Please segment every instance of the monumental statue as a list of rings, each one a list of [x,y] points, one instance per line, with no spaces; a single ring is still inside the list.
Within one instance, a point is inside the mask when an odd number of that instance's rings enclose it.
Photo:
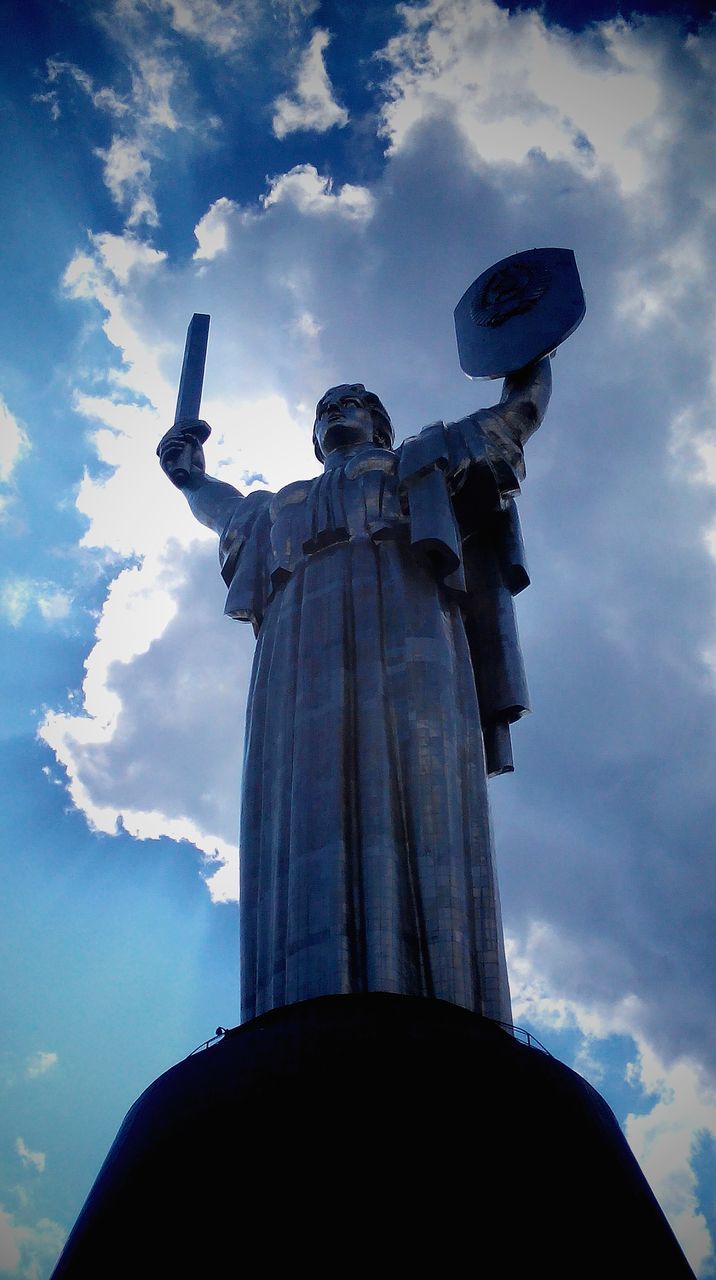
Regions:
[[[161,464],[198,519],[218,534],[229,616],[253,623],[256,647],[247,707],[240,849],[242,1022],[165,1072],[147,1088],[126,1115],[55,1269],[52,1280],[232,1274],[257,1241],[276,1268],[333,1276],[348,1239],[357,1268],[374,1267],[376,1257],[417,1272],[453,1272],[475,1257],[506,1280],[524,1273],[527,1258],[556,1280],[643,1276],[695,1280],[607,1104],[576,1072],[497,1025],[512,1020],[487,798],[487,777],[511,769],[510,726],[528,706],[512,599],[528,582],[514,498],[524,475],[524,445],[542,421],[550,395],[550,352],[580,323],[585,304],[571,251],[541,248],[507,258],[477,279],[454,310],[460,364],[468,375],[506,377],[501,402],[452,422],[433,422],[397,446],[387,409],[360,381],[332,387],[318,401],[312,438],[324,473],[278,490],[242,493],[205,472],[200,400],[209,316],[196,314],[189,327],[176,419],[158,446]]]
[[[500,403],[453,422],[434,422],[396,446],[390,417],[377,395],[358,382],[331,387],[317,403],[312,440],[324,474],[272,491],[246,493],[206,474],[203,449],[209,425],[183,411],[157,447],[163,470],[183,492],[195,517],[219,535],[221,570],[228,588],[226,614],[254,625],[256,648],[247,707],[240,838],[240,906],[242,1022],[277,1007],[325,995],[378,991],[442,999],[505,1023],[512,1018],[486,784],[487,776],[511,770],[510,724],[526,712],[528,699],[512,599],[528,582],[515,500],[525,473],[524,445],[542,421],[552,389],[548,354],[580,321],[585,309],[572,254],[562,250],[538,250],[506,260],[475,282],[455,311],[462,368],[477,375],[506,376]],[[579,299],[567,323],[560,254],[568,256]],[[549,306],[559,312],[557,327],[550,321]]]

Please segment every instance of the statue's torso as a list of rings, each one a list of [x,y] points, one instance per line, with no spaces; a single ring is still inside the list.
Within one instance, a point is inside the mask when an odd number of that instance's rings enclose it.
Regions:
[[[320,477],[288,484],[274,495],[269,507],[271,550],[278,566],[292,573],[303,559],[331,545],[367,536],[375,541],[388,537],[407,536],[409,519],[406,500],[398,490],[398,453],[381,448],[363,447],[344,460],[336,457]]]

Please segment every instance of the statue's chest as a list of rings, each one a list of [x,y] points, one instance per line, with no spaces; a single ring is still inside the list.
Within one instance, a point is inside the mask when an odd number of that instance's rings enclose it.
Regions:
[[[271,504],[271,547],[276,560],[290,571],[300,560],[328,546],[366,536],[376,540],[400,534],[407,529],[408,517],[399,493],[396,454],[385,449],[369,449],[350,459],[344,466],[335,467],[316,479],[294,483],[277,492]]]

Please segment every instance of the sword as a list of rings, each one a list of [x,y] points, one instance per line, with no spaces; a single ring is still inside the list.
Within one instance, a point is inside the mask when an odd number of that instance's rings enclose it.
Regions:
[[[199,416],[207,349],[210,318],[208,314],[194,313],[188,327],[175,416],[175,425],[183,420],[197,420]],[[173,472],[173,482],[180,488],[187,484],[191,471],[191,463],[194,445],[190,440],[184,447]],[[204,426],[193,432],[194,438],[203,444],[208,437],[209,428]]]

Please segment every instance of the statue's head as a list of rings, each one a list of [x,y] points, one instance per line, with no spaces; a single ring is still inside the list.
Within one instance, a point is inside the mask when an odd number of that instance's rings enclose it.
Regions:
[[[343,384],[331,388],[322,396],[317,405],[313,431],[314,448],[319,461],[324,462],[327,455],[337,448],[362,443],[372,443],[383,448],[392,448],[394,434],[390,418],[379,398],[374,393],[366,391],[364,384]]]

